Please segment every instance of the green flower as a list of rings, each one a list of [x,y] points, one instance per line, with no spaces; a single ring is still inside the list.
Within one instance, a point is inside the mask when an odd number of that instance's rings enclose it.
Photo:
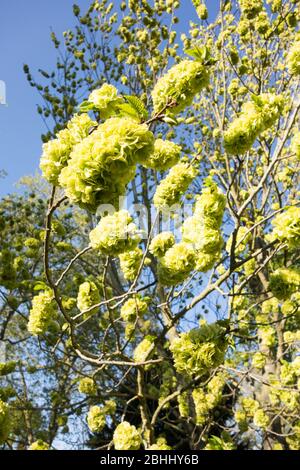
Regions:
[[[133,281],[137,275],[139,270],[140,265],[143,257],[143,251],[139,248],[138,247],[134,249],[133,250],[122,253],[119,256],[121,270],[126,280]]]
[[[148,309],[148,305],[147,301],[138,296],[133,297],[135,298],[131,298],[127,300],[121,308],[121,317],[124,321],[129,322],[133,322],[135,321],[137,317],[141,317],[142,316],[146,313]]]
[[[203,375],[222,364],[227,347],[226,328],[220,321],[212,324],[203,324],[200,328],[191,330],[182,334],[172,342],[170,349],[172,353],[176,370],[180,373],[184,373],[190,376],[197,375]]]
[[[277,214],[273,220],[272,224],[274,228],[272,234],[272,239],[277,239],[281,242],[286,242],[291,249],[296,249],[300,247],[300,207],[289,207],[287,210],[281,213]]]
[[[152,240],[149,247],[149,250],[154,256],[159,258],[163,256],[169,248],[171,248],[175,243],[175,238],[172,232],[161,232],[161,233],[155,236]]]
[[[38,439],[38,440],[34,442],[29,446],[28,450],[33,450],[38,451],[49,450],[49,444],[43,441],[42,439]]]
[[[298,39],[292,46],[287,56],[287,62],[288,70],[291,75],[299,75],[300,73],[300,42]]]
[[[124,421],[118,425],[114,432],[113,437],[113,441],[115,450],[138,450],[142,444],[142,440],[140,435],[135,426],[126,421]]]
[[[59,178],[60,183],[70,200],[85,208],[94,212],[101,203],[117,204],[119,197],[125,194],[127,185],[133,178],[136,171],[136,164],[146,162],[153,151],[154,137],[145,124],[138,124],[134,119],[117,117],[109,119],[98,127],[98,129],[74,147],[67,166],[62,171]]]
[[[58,313],[57,306],[53,296],[53,292],[50,290],[40,292],[37,296],[33,297],[32,303],[32,307],[30,311],[29,319],[27,327],[28,331],[33,335],[39,335],[45,333],[57,317]]]
[[[150,446],[149,449],[150,450],[172,450],[172,446],[171,448],[167,443],[166,439],[163,437],[159,437],[156,441],[156,443]]]
[[[83,394],[90,396],[98,395],[97,394],[97,388],[96,384],[92,378],[87,377],[80,379],[78,386],[78,391]]]
[[[173,166],[178,163],[180,156],[181,150],[180,146],[172,142],[167,140],[157,139],[154,144],[154,151],[149,158],[144,164],[147,168],[152,168],[159,171],[165,171]]]
[[[280,300],[285,300],[289,298],[293,293],[297,292],[300,286],[300,270],[295,268],[279,268],[270,275],[269,287],[271,291],[276,298]]]
[[[294,134],[294,135],[291,142],[291,149],[293,153],[295,153],[296,156],[299,160],[300,158],[300,131],[299,131]]]
[[[98,250],[102,253],[111,256],[117,256],[122,253],[135,249],[140,241],[140,237],[136,225],[132,222],[132,218],[127,210],[122,210],[110,215],[108,215],[102,218],[96,228],[91,231],[89,235],[90,240],[90,244],[94,249]]]
[[[244,14],[248,19],[252,19],[255,18],[258,13],[260,13],[263,7],[263,1],[261,0],[239,0],[239,3],[242,14]]]
[[[183,282],[194,268],[195,264],[195,252],[189,244],[181,242],[176,244],[167,250],[164,256],[159,259],[158,268],[158,276],[159,282],[163,285],[170,286],[178,284]]]
[[[67,164],[74,146],[87,137],[91,128],[97,124],[96,122],[91,120],[87,114],[82,114],[78,115],[75,115],[69,122],[66,129],[62,130],[56,135],[56,139],[51,140],[43,145],[43,153],[41,157],[40,166],[44,177],[51,183],[57,185],[61,171]]]
[[[86,310],[96,304],[100,303],[100,295],[97,287],[95,283],[90,281],[87,281],[79,286],[79,290],[77,298],[77,304],[78,308],[81,312]],[[89,316],[90,315],[97,313],[98,309],[96,306],[96,308],[88,312]]]
[[[283,109],[284,99],[282,96],[269,93],[265,93],[258,96],[253,96],[251,101],[243,104],[240,116],[234,120],[224,134],[224,138],[225,148],[228,153],[236,155],[242,154],[251,149],[252,146],[259,134],[273,126],[280,116]]]
[[[179,202],[181,197],[187,190],[193,180],[197,176],[197,172],[195,168],[187,163],[180,162],[172,168],[168,174],[159,184],[156,189],[153,200],[156,208],[161,208],[161,209],[169,207]]]
[[[103,409],[98,406],[91,406],[89,410],[87,418],[87,423],[89,428],[91,432],[95,433],[99,433],[102,431],[106,424],[105,413],[104,415]]]
[[[100,88],[93,91],[89,96],[88,101],[94,104],[95,108],[99,111],[102,118],[106,119],[115,114],[118,110],[118,105],[122,103],[123,101],[122,97],[118,96],[118,90],[112,85],[104,83]]]
[[[175,65],[163,76],[158,80],[152,92],[152,96],[154,108],[154,112],[157,114],[161,112],[170,105],[171,112],[177,114],[184,110],[186,107],[191,105],[195,95],[208,85],[209,81],[209,74],[204,64],[200,61],[183,60],[179,64]]]

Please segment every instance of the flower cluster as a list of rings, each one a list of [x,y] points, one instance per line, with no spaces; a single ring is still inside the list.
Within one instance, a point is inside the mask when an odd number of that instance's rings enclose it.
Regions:
[[[106,417],[104,411],[103,413],[103,408],[102,408],[98,406],[91,406],[89,410],[87,418],[87,423],[89,428],[91,432],[96,433],[100,433],[103,429],[105,427],[106,421]]]
[[[159,437],[156,441],[156,443],[150,446],[149,449],[150,450],[172,450],[172,446],[171,448],[167,443],[166,439],[163,437]]]
[[[46,290],[33,297],[32,303],[32,307],[30,311],[29,319],[27,327],[29,332],[34,335],[39,335],[45,333],[49,327],[54,322],[56,318],[58,313],[56,303],[53,296],[53,292],[50,290]]]
[[[95,89],[89,96],[88,101],[94,105],[94,106],[100,113],[101,118],[106,119],[115,114],[118,110],[118,105],[122,103],[123,101],[122,97],[118,96],[118,90],[112,85],[105,83],[99,89]]]
[[[242,431],[246,431],[248,427],[248,421],[252,420],[254,425],[262,429],[266,429],[270,421],[269,417],[265,413],[263,409],[259,407],[259,402],[250,397],[243,397],[241,401],[241,407],[235,413],[235,418],[239,426]]]
[[[290,249],[295,249],[300,247],[300,207],[290,207],[285,211],[278,214],[274,219],[272,223],[273,226],[272,239],[276,239],[287,244]]]
[[[157,139],[154,144],[154,150],[147,161],[146,160],[145,166],[159,171],[163,171],[167,170],[173,166],[178,163],[180,156],[181,151],[181,147],[169,140]]]
[[[297,292],[300,286],[300,270],[295,268],[279,268],[270,275],[269,286],[270,290],[277,299],[281,300],[285,300],[289,298],[294,292]]]
[[[130,422],[124,421],[118,425],[115,430],[113,436],[113,441],[115,450],[138,450],[142,444],[142,440],[140,434],[134,425],[130,425]]]
[[[88,377],[85,377],[81,379],[78,384],[78,391],[83,394],[90,396],[98,395],[97,394],[97,388],[96,384],[92,378]]]
[[[197,171],[191,164],[181,162],[172,167],[172,168],[168,174],[160,183],[157,187],[153,199],[155,207],[163,209],[165,207],[170,207],[175,204],[179,202],[181,197],[187,190],[193,180],[197,175]]]
[[[186,219],[182,227],[183,241],[192,245],[196,253],[196,269],[203,272],[211,269],[219,257],[223,244],[223,240],[220,229],[226,202],[225,197],[213,181],[207,180],[206,185],[202,191],[201,195],[196,202],[193,216]]]
[[[186,107],[191,105],[195,95],[208,85],[209,81],[209,75],[206,67],[201,61],[183,60],[179,64],[175,65],[163,76],[158,80],[152,92],[152,96],[154,108],[154,112],[158,114],[164,110],[169,106],[172,112],[177,114],[184,110]]]
[[[112,400],[109,400],[105,402],[104,406],[94,406],[90,407],[87,418],[87,423],[89,428],[91,432],[96,433],[100,433],[105,426],[106,422],[106,416],[115,414],[116,410],[116,402]]]
[[[300,158],[300,131],[299,131],[294,134],[294,135],[291,142],[291,149],[293,153],[295,153],[296,156],[299,160]]]
[[[43,145],[43,152],[41,157],[40,166],[44,177],[51,183],[57,185],[58,183],[58,179],[62,169],[66,166],[70,157],[73,147],[87,137],[91,128],[98,124],[94,121],[92,121],[88,115],[84,113],[85,114],[76,115],[71,119],[67,125],[67,128],[62,130],[56,135],[56,139],[51,140]]]
[[[174,245],[168,249],[163,257],[159,258],[158,269],[158,277],[159,281],[162,285],[171,286],[178,284],[184,281],[190,273],[195,267],[195,252],[192,247],[188,244],[184,242],[179,243]]]
[[[120,263],[120,267],[125,279],[129,281],[133,281],[137,275],[142,261],[143,255],[143,251],[137,246],[135,249],[122,253],[119,256]]]
[[[198,15],[201,20],[206,20],[208,17],[208,11],[206,6],[204,2],[201,1],[203,0],[193,0],[193,3],[196,8],[197,15]]]
[[[284,98],[271,93],[267,93],[257,96],[253,96],[251,101],[243,104],[242,107],[240,116],[232,122],[224,135],[225,150],[230,154],[243,154],[250,149],[258,136],[263,132],[275,124],[283,109],[284,102]]]
[[[3,401],[0,398],[0,444],[3,444],[7,438],[10,430],[10,423],[9,408],[8,404]]]
[[[197,388],[193,390],[192,395],[194,403],[196,415],[196,421],[198,425],[204,425],[206,421],[211,410],[217,406],[220,402],[222,398],[222,391],[224,387],[225,383],[224,377],[220,374],[213,377],[209,382],[206,390],[202,388]]]
[[[196,375],[200,376],[205,374],[218,366],[223,362],[225,353],[227,348],[227,342],[226,335],[227,329],[222,322],[216,322],[211,324],[203,324],[200,328],[191,330],[183,333],[171,343],[170,349],[173,355],[176,370],[180,373],[184,373],[190,376]]]
[[[161,232],[161,233],[155,236],[152,240],[149,247],[149,250],[154,256],[159,258],[165,255],[166,251],[170,248],[175,244],[175,238],[172,232]]]
[[[147,361],[149,358],[150,354],[152,351],[154,344],[154,339],[156,339],[152,336],[146,336],[139,344],[135,349],[133,355],[134,361],[138,363]]]
[[[260,13],[263,7],[263,1],[261,0],[239,0],[239,3],[242,14],[246,16],[249,20],[255,18],[258,13]]]
[[[28,450],[37,451],[49,450],[49,444],[45,442],[41,439],[38,439],[38,440],[34,442],[29,446]]]
[[[77,298],[77,305],[78,309],[82,312],[88,309],[94,305],[100,303],[100,296],[99,291],[95,283],[90,281],[86,281],[79,286],[79,290]],[[97,312],[99,308],[95,308],[88,312],[89,316]]]
[[[287,56],[287,62],[288,70],[291,75],[299,75],[300,73],[300,40],[297,40],[292,46]]]
[[[106,255],[113,256],[117,256],[122,253],[135,249],[140,241],[140,237],[136,225],[134,224],[130,215],[127,210],[121,210],[109,215],[103,217],[95,228],[89,233],[90,243],[91,247]]]
[[[154,136],[148,129],[147,124],[140,124],[130,118],[115,117],[109,119],[103,123],[90,135],[74,147],[67,165],[60,174],[59,182],[65,190],[68,197],[77,204],[94,212],[101,203],[116,203],[119,197],[125,193],[126,186],[135,175],[136,164],[146,161],[153,151],[154,145]]]
[[[135,321],[137,317],[141,317],[142,316],[147,312],[148,308],[148,304],[147,300],[144,299],[137,295],[132,298],[128,299],[121,308],[121,317],[124,321],[129,322],[133,322]]]

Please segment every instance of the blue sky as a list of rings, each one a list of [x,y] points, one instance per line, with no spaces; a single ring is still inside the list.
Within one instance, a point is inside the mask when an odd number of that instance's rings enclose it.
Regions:
[[[40,101],[36,91],[29,86],[23,72],[23,64],[27,63],[34,73],[39,68],[52,70],[55,63],[55,51],[49,38],[51,27],[59,36],[74,25],[74,19],[72,11],[73,0],[1,0],[0,11],[1,18],[0,23],[0,79],[6,83],[6,106],[0,105],[0,169],[4,169],[7,173],[6,179],[0,179],[0,197],[15,190],[13,185],[21,176],[34,173],[38,167],[41,150],[40,134],[45,131],[44,125],[36,110],[36,104]],[[180,14],[182,28],[186,29],[189,19],[196,19],[190,0],[182,0],[182,8]],[[212,17],[218,4],[218,0],[206,1]],[[90,0],[77,0],[76,2],[83,10],[90,4]],[[115,4],[119,4],[121,0],[115,0]]]

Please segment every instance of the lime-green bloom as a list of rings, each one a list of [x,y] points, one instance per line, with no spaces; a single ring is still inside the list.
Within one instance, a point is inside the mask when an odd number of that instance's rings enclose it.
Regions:
[[[96,433],[100,433],[103,429],[104,428],[106,423],[105,414],[103,408],[102,408],[98,406],[91,406],[89,410],[87,418],[87,423],[89,428],[91,432]]]
[[[181,147],[169,140],[157,139],[154,144],[154,152],[150,156],[148,160],[144,164],[145,166],[160,171],[165,171],[173,166],[178,163],[180,156],[181,151]]]
[[[172,450],[172,446],[171,448],[167,443],[166,439],[163,437],[159,437],[156,441],[156,443],[150,446],[149,449],[150,450]]]
[[[296,156],[299,160],[300,158],[300,131],[299,131],[294,134],[294,135],[291,142],[291,147],[293,154],[294,152]]]
[[[181,197],[187,190],[193,180],[197,176],[197,172],[195,168],[187,163],[181,162],[172,167],[172,168],[168,174],[159,184],[156,189],[153,200],[156,208],[170,207],[175,204],[179,202]]]
[[[121,270],[126,280],[133,281],[137,275],[142,261],[143,255],[143,251],[138,247],[132,250],[122,253],[119,256]]]
[[[135,296],[135,297],[128,299],[121,308],[121,317],[124,321],[129,322],[133,322],[137,319],[135,318],[142,316],[146,313],[148,309],[148,302],[139,296]]]
[[[29,446],[28,450],[41,451],[45,450],[49,450],[49,444],[45,442],[41,439],[38,439],[38,440],[34,442]]]
[[[180,373],[184,373],[190,376],[197,375],[202,375],[217,367],[223,362],[225,353],[227,348],[226,328],[218,322],[211,324],[203,324],[200,328],[191,330],[182,334],[172,342],[170,349],[172,353],[176,370]]]
[[[78,308],[81,312],[86,310],[96,304],[100,303],[100,295],[97,287],[95,283],[90,281],[86,281],[79,286],[79,290],[77,298],[77,304]],[[97,307],[89,312],[87,312],[91,315],[97,313],[98,309]]]
[[[37,335],[45,333],[57,317],[58,312],[56,303],[54,299],[53,292],[50,290],[40,292],[40,293],[33,298],[32,303],[32,307],[30,311],[29,319],[27,327],[30,333],[37,336]]]
[[[149,247],[149,250],[154,256],[159,258],[163,256],[169,248],[171,248],[175,243],[175,238],[172,232],[161,232],[161,233],[155,236],[152,240]]]
[[[183,282],[194,268],[195,264],[195,253],[193,249],[189,244],[182,242],[174,245],[166,251],[165,255],[159,259],[158,268],[158,274],[159,282],[163,285],[170,286],[178,284]]]
[[[270,290],[277,299],[281,300],[285,300],[289,298],[293,293],[297,292],[300,286],[300,270],[295,268],[280,268],[270,274],[269,286]]]
[[[244,14],[248,19],[252,19],[262,10],[263,6],[263,1],[261,0],[239,0],[239,3],[242,14]]]
[[[191,105],[195,95],[208,85],[209,79],[209,74],[204,64],[200,61],[184,60],[175,65],[163,76],[158,80],[152,92],[152,96],[155,114],[163,111],[168,105],[172,105],[170,109],[172,113],[178,113],[184,110],[186,107]]]
[[[94,212],[101,203],[117,203],[119,197],[125,194],[126,186],[134,177],[137,163],[141,163],[147,160],[153,151],[154,141],[154,136],[148,129],[147,124],[139,124],[134,119],[117,117],[109,119],[98,127],[98,129],[73,148],[67,167],[62,170],[59,180],[61,186],[65,188],[66,195],[77,204]]]
[[[81,379],[78,384],[78,391],[83,394],[90,396],[98,395],[97,394],[97,388],[96,384],[93,379],[88,377],[85,377]]]
[[[142,444],[142,440],[140,434],[134,425],[130,425],[130,422],[124,421],[118,425],[114,432],[113,437],[114,446],[115,450],[138,450]]]
[[[285,211],[278,214],[274,219],[272,223],[274,228],[272,234],[272,239],[277,239],[281,242],[286,242],[291,249],[296,249],[300,247],[300,207],[290,207]]]
[[[287,62],[288,70],[291,75],[299,75],[300,73],[300,42],[298,39],[292,46],[287,56]]]
[[[196,269],[204,272],[212,268],[219,257],[223,246],[223,239],[221,235],[220,226],[222,222],[226,201],[225,197],[213,181],[208,180],[203,190],[201,196],[196,200],[194,215],[186,219],[182,227],[183,241],[192,245],[196,253]]]
[[[99,251],[104,254],[111,256],[117,256],[122,253],[135,249],[140,241],[140,236],[131,216],[126,210],[122,210],[103,217],[98,224],[95,229],[92,230],[89,235],[91,247]]]
[[[91,120],[87,114],[81,114],[79,115],[75,115],[69,122],[66,129],[64,129],[57,134],[55,139],[51,140],[43,145],[43,153],[41,157],[40,166],[44,177],[51,183],[57,185],[58,183],[58,179],[62,169],[66,166],[70,157],[73,147],[87,137],[90,129],[97,124],[96,122]]]
[[[93,91],[89,96],[88,101],[94,104],[95,107],[100,113],[101,118],[106,119],[115,114],[118,110],[118,105],[122,103],[123,101],[122,97],[118,96],[118,90],[112,85],[105,83],[100,88]]]
[[[228,153],[237,155],[242,154],[251,149],[252,146],[259,134],[273,126],[278,119],[283,109],[284,99],[281,95],[277,96],[271,93],[267,93],[257,96],[253,96],[251,101],[243,104],[240,116],[233,121],[232,121],[224,135],[225,148]]]

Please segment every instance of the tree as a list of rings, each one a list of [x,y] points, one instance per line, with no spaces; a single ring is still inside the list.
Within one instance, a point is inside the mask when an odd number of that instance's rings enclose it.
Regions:
[[[193,1],[200,22],[191,25],[190,36],[182,35],[183,53],[176,42],[177,2],[137,1],[121,2],[122,19],[106,1],[93,2],[86,16],[74,7],[79,26],[65,34],[65,55],[61,51],[57,74],[41,72],[51,85],[37,85],[26,66],[31,84],[40,90],[46,103],[39,112],[55,120],[54,132],[44,137],[41,171],[51,187],[44,228],[35,215],[27,230],[37,230],[21,247],[28,279],[24,294],[24,274],[10,268],[18,261],[9,239],[14,230],[25,233],[17,219],[1,242],[2,274],[6,338],[23,336],[17,330],[28,316],[29,347],[32,354],[50,369],[42,375],[57,398],[49,403],[49,415],[37,406],[35,430],[45,418],[48,428],[42,436],[35,432],[29,443],[33,449],[50,447],[58,433],[58,417],[80,415],[90,428],[89,445],[97,448],[134,449],[296,449],[300,448],[299,395],[299,257],[300,233],[299,182],[299,80],[300,70],[299,1],[221,1],[217,20],[207,23],[208,11],[203,1]],[[9,395],[2,398],[0,410],[1,435],[5,446],[16,447],[16,429],[9,429],[7,416],[18,409],[19,401]],[[13,388],[22,382],[22,360],[12,380]],[[32,412],[32,399],[24,398],[24,421]],[[20,205],[26,208],[29,199],[26,194]],[[10,318],[20,311],[15,327]],[[59,39],[52,35],[55,46],[60,51]],[[41,240],[44,264],[38,256]],[[11,373],[8,361],[2,368]],[[37,214],[45,208],[42,200]],[[65,84],[58,83],[62,72]],[[72,441],[72,428],[66,440]]]

